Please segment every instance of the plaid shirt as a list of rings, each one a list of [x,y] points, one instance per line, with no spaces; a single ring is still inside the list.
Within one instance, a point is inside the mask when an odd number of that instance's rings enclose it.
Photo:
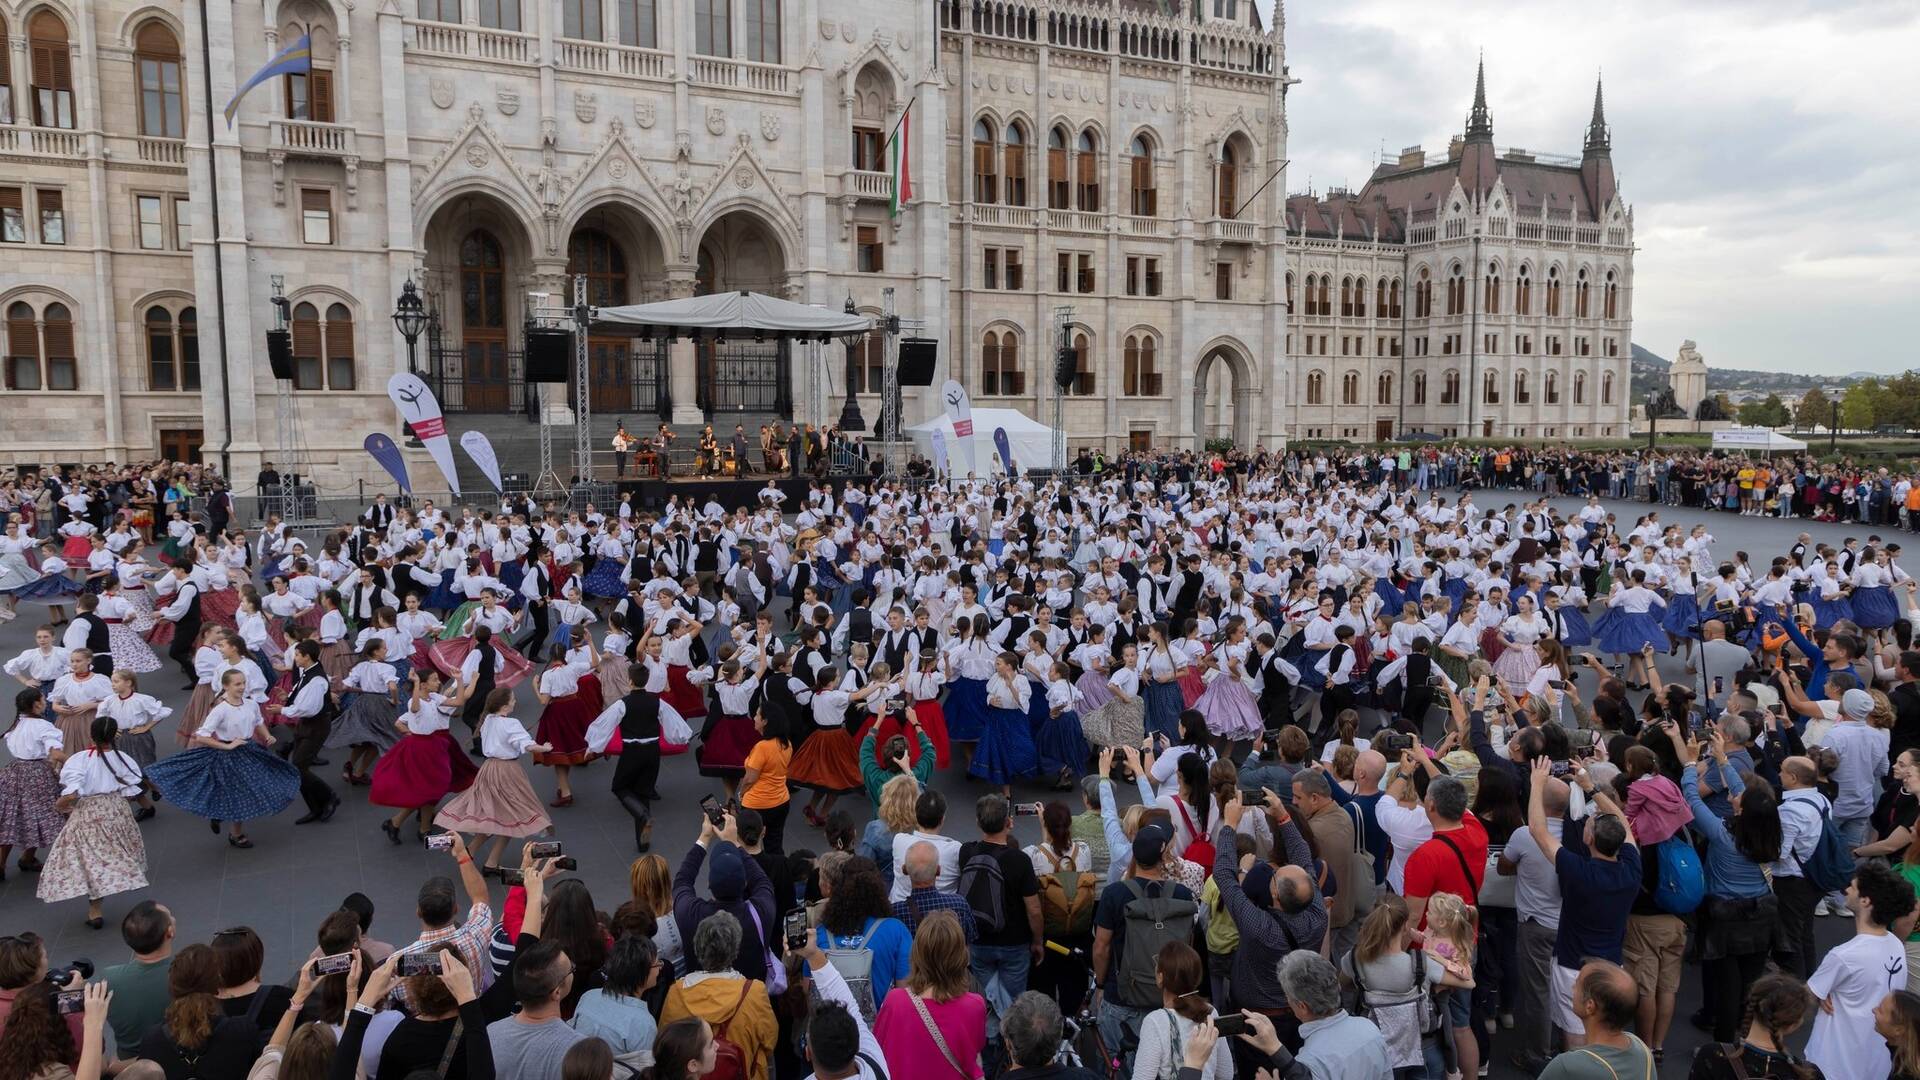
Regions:
[[[413,942],[398,950],[398,954],[413,954],[423,952],[442,942],[451,942],[459,952],[463,963],[474,973],[477,993],[493,981],[491,964],[484,962],[495,921],[489,905],[484,902],[476,902],[472,906],[465,921],[435,930],[426,930]]]
[[[893,916],[904,924],[910,933],[917,931],[920,922],[929,913],[942,910],[953,912],[960,922],[967,942],[971,944],[976,943],[977,933],[973,912],[968,901],[956,894],[930,886],[915,886],[907,898],[893,904]]]

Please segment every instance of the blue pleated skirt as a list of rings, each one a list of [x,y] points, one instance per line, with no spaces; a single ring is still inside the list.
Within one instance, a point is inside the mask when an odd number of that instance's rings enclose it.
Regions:
[[[1699,635],[1696,628],[1699,618],[1699,608],[1694,596],[1685,592],[1676,592],[1667,602],[1666,610],[1661,622],[1666,631],[1676,637],[1698,639]]]
[[[1856,614],[1849,597],[1841,596],[1832,600],[1812,599],[1810,603],[1815,617],[1815,625],[1820,628],[1828,628],[1840,620],[1853,620]]]
[[[949,740],[955,742],[975,742],[981,740],[986,721],[986,684],[984,680],[956,677],[950,685],[948,696],[943,706],[946,718]]]
[[[586,596],[604,599],[619,599],[628,595],[624,578],[625,564],[622,560],[608,557],[601,557],[595,564],[593,569],[585,575],[582,590]]]
[[[1598,640],[1599,647],[1607,652],[1618,653],[1638,653],[1650,644],[1658,651],[1666,651],[1667,643],[1665,626],[1650,612],[1633,613],[1610,607]]]
[[[1145,730],[1146,735],[1165,734],[1171,742],[1179,742],[1179,716],[1185,707],[1184,699],[1178,683],[1144,682],[1143,687],[1143,697],[1146,709]]]
[[[1867,629],[1879,629],[1889,627],[1898,622],[1901,616],[1899,605],[1891,589],[1885,586],[1858,588],[1850,599],[1855,622]]]
[[[148,767],[145,774],[168,802],[193,816],[226,821],[245,821],[271,817],[291,803],[298,793],[300,780],[297,768],[250,740],[232,751],[201,746],[165,758]]]
[[[1383,601],[1383,611],[1392,615],[1398,615],[1408,595],[1396,587],[1388,577],[1383,576],[1375,581],[1374,591]]]
[[[1595,640],[1594,630],[1585,613],[1573,605],[1563,605],[1559,610],[1564,626],[1562,643],[1567,646],[1588,646]]]
[[[1077,778],[1085,773],[1092,752],[1087,741],[1077,712],[1069,709],[1057,717],[1047,715],[1034,730],[1034,741],[1038,752],[1040,769],[1043,775],[1054,775],[1065,769]]]
[[[1030,729],[1028,714],[1015,710],[988,708],[985,712],[983,730],[969,768],[969,775],[997,784],[1007,784],[1017,777],[1029,777],[1038,773],[1039,757]]]
[[[438,611],[448,611],[460,605],[465,599],[464,594],[454,591],[452,584],[457,570],[449,568],[441,572],[440,584],[432,590],[423,601],[423,606]]]

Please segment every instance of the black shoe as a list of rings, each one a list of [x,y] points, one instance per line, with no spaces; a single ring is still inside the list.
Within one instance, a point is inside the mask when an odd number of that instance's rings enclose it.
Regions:
[[[96,917],[85,920],[85,924],[91,929],[96,930],[101,930],[104,926],[104,919],[100,917]]]
[[[228,835],[227,841],[231,847],[243,849],[249,849],[254,846],[250,838],[243,836],[237,836]]]
[[[216,834],[220,833],[222,822],[218,819],[209,819],[210,831]]]
[[[402,842],[398,828],[390,822],[383,821],[380,826],[381,830],[385,833],[390,843],[395,846],[400,846]]]
[[[156,808],[150,806],[137,810],[134,815],[134,821],[137,823],[149,820],[156,816],[157,812]]]
[[[294,825],[303,825],[313,823],[322,820],[322,809],[314,809],[295,819]]]
[[[43,866],[43,862],[36,858],[23,858],[18,862],[18,867],[22,872],[31,874],[39,872]]]
[[[319,820],[323,822],[331,820],[342,804],[342,800],[337,796],[332,796],[325,807],[321,810]]]
[[[314,768],[323,767],[330,765],[330,759],[316,758],[312,764]]]

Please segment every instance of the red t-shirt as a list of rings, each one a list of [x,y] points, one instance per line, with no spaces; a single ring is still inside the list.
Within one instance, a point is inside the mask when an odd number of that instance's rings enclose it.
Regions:
[[[1484,826],[1468,810],[1459,828],[1438,833],[1409,855],[1404,871],[1404,896],[1409,899],[1426,898],[1441,892],[1452,893],[1471,905],[1476,905],[1478,890],[1484,878],[1488,855],[1488,837]],[[1459,849],[1459,856],[1447,841]],[[1463,876],[1463,857],[1467,876]]]

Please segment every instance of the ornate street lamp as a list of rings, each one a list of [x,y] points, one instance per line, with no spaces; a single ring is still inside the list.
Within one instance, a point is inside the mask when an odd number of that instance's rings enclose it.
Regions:
[[[417,373],[416,352],[417,341],[427,327],[428,317],[424,304],[418,293],[416,286],[410,276],[403,285],[392,319],[395,326],[405,341],[408,349],[408,373]]]
[[[845,368],[846,396],[838,424],[839,428],[843,433],[864,432],[867,428],[855,394],[855,381],[860,372],[861,359],[858,350],[862,348],[866,338],[847,338]],[[857,314],[853,298],[849,294],[844,309],[847,315]]]

